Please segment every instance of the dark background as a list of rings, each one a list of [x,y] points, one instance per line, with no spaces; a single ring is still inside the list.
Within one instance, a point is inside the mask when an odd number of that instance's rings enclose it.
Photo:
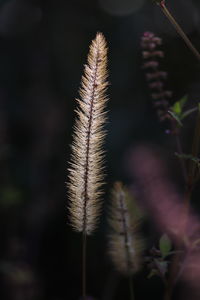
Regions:
[[[162,63],[163,69],[169,73],[168,88],[173,91],[173,101],[177,100],[185,94],[189,94],[191,108],[199,97],[199,68],[195,59],[163,15],[159,8],[149,0],[47,0],[0,0],[0,197],[0,231],[1,235],[0,260],[0,299],[5,300],[50,300],[79,299],[81,294],[81,235],[73,232],[67,223],[67,194],[66,183],[75,104],[84,64],[86,60],[89,45],[98,30],[103,32],[107,40],[109,49],[109,120],[106,126],[108,133],[105,146],[107,153],[106,162],[107,170],[105,204],[109,199],[109,190],[112,183],[119,178],[126,183],[132,183],[127,164],[129,149],[141,143],[150,143],[159,146],[167,158],[173,153],[173,141],[164,132],[164,127],[158,120],[145,81],[142,66],[140,39],[144,31],[153,31],[163,39],[163,49],[166,56]],[[104,212],[98,232],[88,240],[88,294],[98,299],[107,300],[112,298],[111,293],[115,294],[115,299],[129,299],[126,279],[120,279],[114,274],[106,252],[106,221]],[[200,0],[168,0],[167,4],[196,46],[200,50]],[[135,276],[135,290],[137,299],[146,299],[147,295],[161,300],[162,285],[158,279],[146,280],[147,270]],[[190,143],[190,124],[185,130],[185,149]],[[179,170],[176,179],[179,184]]]

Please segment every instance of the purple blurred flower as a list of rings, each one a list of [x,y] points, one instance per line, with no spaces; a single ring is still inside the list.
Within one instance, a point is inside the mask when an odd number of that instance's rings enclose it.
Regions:
[[[167,72],[160,70],[160,63],[159,59],[164,57],[164,52],[157,48],[162,45],[162,40],[153,33],[151,32],[145,32],[141,38],[141,42],[142,54],[144,61],[142,68],[149,71],[146,74],[146,79],[149,83],[148,84],[150,90],[153,90],[153,93],[151,93],[152,99],[156,101],[154,106],[157,108],[157,114],[160,121],[163,121],[171,119],[171,117],[168,112],[170,106],[168,99],[172,97],[172,92],[165,89],[165,82],[167,78]],[[173,129],[169,131],[173,134]]]

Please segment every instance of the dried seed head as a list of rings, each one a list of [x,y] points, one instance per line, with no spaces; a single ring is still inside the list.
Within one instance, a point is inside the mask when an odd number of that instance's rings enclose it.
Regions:
[[[102,192],[101,188],[103,184],[103,177],[104,179],[103,168],[104,153],[102,146],[104,141],[105,133],[103,128],[106,120],[106,115],[105,108],[107,100],[106,93],[106,89],[108,84],[107,79],[107,50],[105,38],[101,33],[97,33],[96,37],[91,44],[87,62],[82,79],[80,94],[80,99],[77,100],[78,104],[76,111],[77,116],[74,129],[72,148],[72,153],[69,171],[69,181],[68,186],[70,198],[69,208],[71,220],[71,224],[76,231],[83,232],[87,234],[91,234],[96,226],[100,211],[101,204],[100,199]]]
[[[111,232],[109,236],[109,253],[112,261],[118,271],[126,275],[132,274],[138,271],[141,265],[141,255],[143,247],[143,242],[138,233],[139,217],[136,211],[133,211],[131,205],[132,199],[127,191],[120,182],[116,182],[113,189],[112,194],[112,202],[110,208],[110,212],[109,223],[111,228]]]

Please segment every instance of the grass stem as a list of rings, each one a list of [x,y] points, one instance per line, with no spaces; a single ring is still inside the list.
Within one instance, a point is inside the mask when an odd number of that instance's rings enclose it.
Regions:
[[[132,277],[133,276],[129,275],[129,282],[130,296],[130,300],[135,300],[133,286],[133,282]]]
[[[180,165],[182,170],[182,174],[184,179],[184,182],[187,183],[188,178],[186,165],[184,160],[182,159],[180,159]],[[177,151],[179,154],[183,154],[183,152],[180,138],[180,134],[178,132],[175,137],[176,143],[176,147]]]
[[[174,18],[167,8],[164,3],[164,1],[160,1],[162,2],[158,3],[159,6],[167,18],[173,26],[177,32],[182,38],[188,47],[193,53],[198,60],[200,61],[200,54],[189,39],[180,26]]]
[[[83,300],[86,300],[86,245],[87,247],[86,243],[87,239],[86,234],[87,233],[83,232],[82,249],[82,295]]]

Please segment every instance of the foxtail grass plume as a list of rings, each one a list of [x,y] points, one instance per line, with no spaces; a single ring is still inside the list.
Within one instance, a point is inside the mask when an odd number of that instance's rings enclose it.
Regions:
[[[77,99],[78,108],[76,110],[77,117],[75,123],[73,136],[72,151],[69,172],[69,181],[68,185],[70,200],[69,208],[71,224],[76,231],[90,235],[96,227],[101,207],[101,202],[102,188],[104,176],[103,168],[104,152],[102,148],[105,135],[104,127],[106,120],[106,115],[105,108],[107,100],[106,91],[108,83],[107,80],[107,48],[105,39],[102,33],[97,33],[96,37],[91,43],[87,62],[82,79],[80,91],[80,99]]]
[[[133,199],[130,196],[127,189],[123,186],[121,182],[116,182],[113,189],[112,194],[112,200],[110,208],[109,224],[111,228],[111,232],[109,236],[109,253],[112,261],[116,269],[121,273],[129,276],[137,272],[141,265],[141,256],[143,247],[143,243],[138,231],[139,219],[137,213],[131,209],[132,207],[131,203]]]

